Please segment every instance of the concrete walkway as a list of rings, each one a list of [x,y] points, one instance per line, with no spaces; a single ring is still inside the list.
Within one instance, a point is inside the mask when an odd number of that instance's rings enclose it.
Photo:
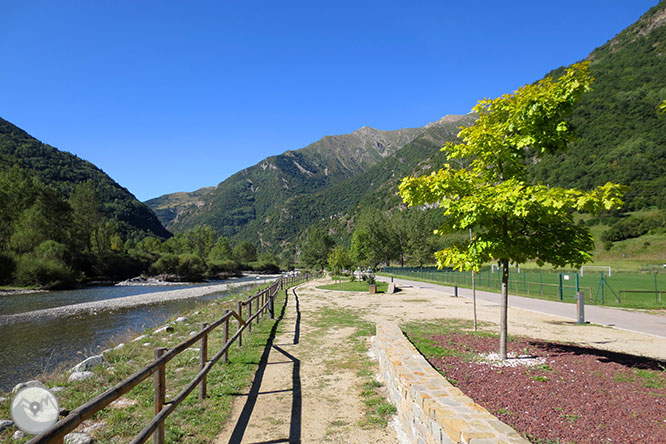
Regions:
[[[666,315],[653,314],[638,310],[603,307],[592,305],[585,305],[585,318],[586,322],[662,337],[666,337]],[[576,304],[572,303],[551,301],[525,297],[510,295],[509,300],[509,306],[546,314],[558,316],[574,321],[577,319]],[[426,289],[452,295],[454,291],[453,287],[449,286],[410,280],[401,278],[393,278],[398,287],[411,286],[418,289]],[[500,294],[491,292],[476,290],[477,300],[500,305]],[[459,297],[472,299],[472,289],[458,288]],[[389,282],[390,278],[378,276],[378,280]]]

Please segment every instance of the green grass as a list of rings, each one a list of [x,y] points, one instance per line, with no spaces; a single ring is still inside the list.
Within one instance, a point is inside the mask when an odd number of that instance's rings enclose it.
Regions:
[[[316,288],[327,290],[350,291],[359,292],[369,292],[369,284],[364,281],[354,281],[352,282],[347,280],[331,284],[320,286]],[[377,282],[377,293],[386,293],[389,284],[383,282]]]
[[[402,331],[422,355],[428,358],[439,358],[447,356],[457,356],[467,360],[472,361],[477,358],[477,353],[460,349],[455,344],[451,343],[451,347],[447,347],[443,344],[438,343],[433,340],[432,336],[456,332],[465,332],[480,336],[489,337],[497,336],[482,329],[487,328],[492,324],[486,323],[478,323],[477,326],[483,330],[475,332],[473,330],[473,322],[460,319],[452,319],[444,322],[420,321],[415,321],[407,323],[401,326]]]
[[[252,333],[243,333],[243,348],[231,345],[228,363],[218,362],[208,374],[208,397],[202,401],[198,401],[198,389],[194,390],[167,419],[165,428],[166,442],[200,443],[212,441],[230,417],[233,398],[250,384],[275,321],[265,316],[259,324],[253,324]],[[235,301],[243,299],[258,290],[253,290],[224,300],[202,303],[196,309],[180,314],[188,317],[189,323],[172,324],[176,330],[171,334],[151,334],[154,328],[143,334],[149,334],[144,340],[136,342],[127,341],[123,348],[105,354],[106,364],[93,370],[97,376],[93,379],[77,382],[67,382],[67,374],[63,371],[39,379],[48,387],[61,386],[65,389],[57,394],[61,408],[71,410],[88,401],[132,374],[153,360],[153,349],[159,346],[172,347],[189,337],[190,331],[198,331],[200,322],[210,322],[221,317],[227,309],[235,308]],[[93,415],[92,422],[104,421],[106,425],[95,433],[96,442],[130,441],[153,417],[153,387],[152,378],[148,378],[122,397],[134,401],[134,405],[119,409],[108,407]],[[198,373],[198,351],[186,350],[167,363],[167,403]],[[217,328],[208,338],[208,357],[212,357],[222,346],[222,328]],[[9,418],[9,400],[0,403],[0,418]],[[275,307],[278,314],[284,303],[284,292],[279,292]],[[0,441],[8,440],[15,429],[11,428],[0,434]],[[231,322],[230,335],[235,331],[235,322]],[[144,346],[143,342],[150,342],[151,346]],[[27,437],[22,440],[16,443],[28,441]]]

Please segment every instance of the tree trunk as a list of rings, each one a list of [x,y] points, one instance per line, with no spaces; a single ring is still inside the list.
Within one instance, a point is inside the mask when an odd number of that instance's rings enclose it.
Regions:
[[[501,359],[504,360],[507,358],[507,321],[508,299],[509,264],[508,259],[501,259],[502,273],[502,287],[501,296],[500,319],[500,347],[499,354]]]

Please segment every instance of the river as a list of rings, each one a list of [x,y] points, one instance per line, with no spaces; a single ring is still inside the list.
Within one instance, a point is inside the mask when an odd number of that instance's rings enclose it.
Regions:
[[[158,304],[129,307],[111,311],[101,311],[70,316],[18,322],[0,326],[0,393],[8,391],[16,384],[36,377],[42,373],[52,371],[64,363],[75,363],[90,355],[97,354],[107,345],[132,333],[157,326],[170,317],[195,306],[203,300],[210,300],[228,297],[230,290],[194,298],[169,301]],[[0,315],[12,315],[74,304],[120,298],[133,295],[190,288],[197,285],[173,286],[125,286],[93,287],[75,290],[4,296],[0,299]],[[253,276],[223,281],[235,284],[245,282],[249,285],[257,280]],[[202,284],[207,285],[224,282],[219,281]]]

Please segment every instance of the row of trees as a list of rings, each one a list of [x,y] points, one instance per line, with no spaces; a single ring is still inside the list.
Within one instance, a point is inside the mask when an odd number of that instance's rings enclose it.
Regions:
[[[241,269],[249,269],[273,272],[278,271],[277,260],[270,252],[259,255],[253,243],[244,241],[232,247],[227,239],[219,236],[209,227],[199,227],[166,239],[149,235],[145,232],[128,232],[122,230],[118,221],[107,216],[97,195],[95,184],[91,181],[78,183],[67,199],[55,189],[42,183],[27,171],[14,167],[0,173],[0,285],[33,286],[47,288],[69,287],[78,282],[91,279],[118,280],[136,276],[143,273],[167,275],[174,279],[197,280],[236,272]]]
[[[381,264],[397,263],[403,266],[407,263],[419,265],[434,263],[434,253],[457,240],[461,235],[454,234],[445,238],[433,234],[438,225],[436,210],[420,208],[402,208],[390,212],[368,211],[360,215],[356,222],[349,247],[337,245],[333,239],[323,228],[312,228],[306,232],[301,251],[300,260],[301,264],[309,268],[318,269],[328,268],[332,270],[348,269],[357,266],[365,268],[376,268]]]

